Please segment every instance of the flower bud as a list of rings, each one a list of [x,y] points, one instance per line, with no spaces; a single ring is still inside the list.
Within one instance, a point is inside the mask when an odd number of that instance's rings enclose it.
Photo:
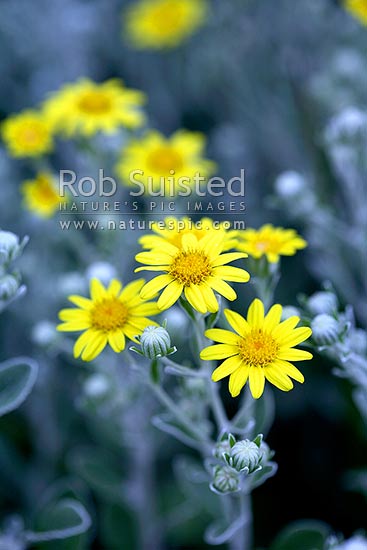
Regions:
[[[275,182],[275,189],[278,195],[283,198],[293,198],[298,195],[302,193],[306,186],[306,182],[303,176],[297,172],[293,171],[288,171],[279,175]]]
[[[11,300],[17,294],[19,287],[19,277],[13,274],[8,274],[0,278],[0,300],[5,301]]]
[[[19,242],[19,237],[12,232],[4,231],[0,231],[0,264],[8,263],[14,259],[20,254],[26,241],[22,243]]]
[[[339,325],[338,321],[329,315],[325,314],[318,314],[313,320],[311,324],[312,333],[315,343],[319,345],[330,345],[334,343],[338,340],[339,334]]]
[[[258,446],[253,442],[247,439],[245,440],[239,441],[232,447],[230,455],[231,464],[237,471],[241,471],[246,468],[247,468],[250,473],[256,470],[262,457],[262,454]]]
[[[337,311],[338,305],[337,298],[332,292],[326,291],[321,292],[317,292],[310,297],[307,303],[307,306],[310,312],[314,315],[322,314],[323,313],[327,314],[331,314]]]
[[[236,492],[239,488],[239,476],[237,472],[232,468],[228,466],[216,466],[214,470],[214,478],[211,487],[215,492],[224,493]]]
[[[53,344],[58,337],[58,333],[56,331],[56,326],[51,322],[46,320],[42,320],[35,325],[32,330],[31,336],[34,343],[42,347],[47,347]]]
[[[224,453],[230,455],[231,450],[231,446],[229,440],[230,439],[223,439],[225,440],[218,441],[213,449],[213,454],[216,458],[221,459],[222,459]]]
[[[168,332],[164,327],[147,326],[140,337],[140,342],[142,354],[151,359],[162,357],[168,355],[173,352],[173,348],[171,346],[170,336]]]

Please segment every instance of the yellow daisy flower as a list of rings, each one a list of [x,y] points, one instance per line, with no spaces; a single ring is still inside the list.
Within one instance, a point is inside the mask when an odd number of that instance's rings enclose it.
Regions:
[[[307,242],[297,234],[295,230],[291,229],[285,229],[281,227],[274,227],[270,224],[266,224],[257,230],[251,228],[238,232],[238,249],[247,253],[251,256],[257,259],[265,255],[270,263],[274,263],[278,262],[281,255],[290,256],[294,255],[296,251],[307,247]]]
[[[126,11],[124,19],[124,30],[131,45],[138,49],[158,49],[173,48],[182,43],[185,39],[191,35],[205,22],[208,12],[208,4],[206,0],[141,0],[132,4]]]
[[[196,236],[190,233],[183,235],[180,246],[176,246],[167,242],[161,244],[159,248],[137,254],[136,260],[146,265],[135,270],[163,271],[165,273],[156,277],[144,285],[141,291],[141,298],[146,299],[151,298],[164,288],[164,289],[156,305],[162,310],[168,309],[178,300],[183,292],[186,298],[193,308],[201,313],[214,312],[218,311],[218,302],[214,290],[232,302],[237,297],[236,293],[226,281],[235,282],[247,282],[250,277],[246,270],[226,265],[230,262],[246,257],[246,254],[238,253],[230,253],[222,254],[223,244],[214,230],[199,241]]]
[[[61,310],[59,316],[63,323],[57,326],[57,330],[66,332],[85,331],[77,340],[74,347],[74,357],[87,361],[91,361],[101,353],[108,343],[117,354],[125,349],[125,336],[137,343],[136,337],[143,332],[146,327],[157,324],[145,316],[148,315],[156,315],[159,311],[155,303],[142,300],[139,295],[141,289],[145,282],[143,278],[130,283],[123,288],[121,283],[117,279],[112,280],[107,289],[98,279],[92,279],[90,285],[90,299],[75,295],[69,296],[69,300],[79,307]]]
[[[6,119],[2,126],[2,136],[11,156],[16,157],[37,157],[50,152],[53,147],[53,141],[51,131],[48,123],[42,115],[42,114],[34,110],[26,110],[18,114],[13,115]]]
[[[222,251],[227,251],[235,247],[237,243],[236,237],[238,232],[234,230],[228,230],[224,221],[214,227],[214,222],[209,218],[205,217],[194,222],[187,217],[179,219],[172,217],[166,217],[164,221],[164,227],[162,227],[162,222],[154,222],[152,225],[152,231],[156,234],[148,234],[140,237],[139,242],[144,249],[148,249],[159,248],[167,242],[178,247],[181,245],[182,236],[186,234],[193,234],[199,240],[206,236],[210,232],[216,231],[220,240],[223,240],[223,247]]]
[[[185,193],[185,189],[181,188],[178,183],[178,178],[189,178],[184,183],[190,188],[193,184],[193,179],[196,173],[206,178],[210,176],[216,169],[215,163],[203,158],[206,139],[201,133],[195,133],[183,130],[179,130],[168,139],[157,131],[149,131],[140,139],[133,140],[122,152],[121,158],[116,167],[119,177],[128,185],[137,185],[131,182],[131,175],[135,170],[141,171],[133,177],[143,184],[146,190],[156,192],[163,189],[166,196],[174,196],[180,191]],[[170,185],[173,177],[175,181],[173,186]]]
[[[45,115],[56,130],[69,136],[80,134],[89,137],[99,132],[114,133],[122,126],[128,128],[136,128],[142,125],[145,119],[141,108],[145,101],[145,96],[142,92],[125,88],[122,81],[114,78],[103,83],[96,83],[86,78],[83,78],[74,83],[64,85],[60,90],[51,94],[44,104]]]
[[[367,0],[344,0],[344,5],[347,11],[348,11],[363,24],[367,25]]]
[[[246,320],[239,314],[228,309],[224,310],[225,317],[235,332],[221,329],[211,329],[206,331],[205,335],[219,344],[209,346],[203,349],[200,356],[204,360],[211,360],[226,359],[213,373],[212,378],[215,382],[229,376],[229,391],[233,397],[237,397],[249,379],[250,390],[255,400],[263,395],[265,379],[283,391],[289,391],[294,387],[291,378],[301,383],[305,382],[302,374],[290,361],[300,361],[312,359],[312,354],[307,351],[293,348],[309,338],[312,332],[310,328],[304,327],[296,327],[300,319],[295,315],[280,323],[282,306],[278,304],[272,306],[268,313],[264,317],[264,305],[259,299],[255,299],[249,308]]]
[[[21,186],[21,192],[23,196],[23,201],[25,208],[37,215],[38,217],[48,218],[52,217],[55,212],[59,210],[59,206],[60,202],[65,202],[66,198],[60,196],[55,180],[51,174],[44,172],[37,173],[36,179],[24,181]]]

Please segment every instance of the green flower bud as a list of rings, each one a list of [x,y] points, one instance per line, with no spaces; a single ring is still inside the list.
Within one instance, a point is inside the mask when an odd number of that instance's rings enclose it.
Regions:
[[[238,442],[233,446],[231,450],[230,457],[231,466],[238,471],[242,471],[246,468],[250,473],[257,469],[260,461],[263,455],[258,445],[257,444],[247,439]]]
[[[307,306],[310,312],[314,315],[322,314],[323,313],[327,314],[331,314],[337,311],[338,305],[337,298],[332,292],[326,291],[321,292],[317,292],[310,297],[307,303]]]
[[[163,327],[149,326],[145,328],[145,329],[139,339],[141,347],[142,354],[151,359],[162,357],[168,355],[173,352],[174,348],[171,347],[171,342],[169,332]]]
[[[5,301],[11,300],[15,296],[18,291],[19,287],[19,279],[16,275],[12,274],[8,274],[0,278],[0,300]]]
[[[221,459],[222,459],[224,453],[230,455],[231,447],[229,440],[230,439],[223,439],[225,440],[218,441],[213,449],[213,454],[216,458]]]
[[[319,314],[312,320],[311,327],[312,331],[314,340],[317,345],[330,345],[338,341],[339,333],[339,325],[338,321],[329,315],[325,314]]]
[[[27,236],[20,244],[18,236],[11,232],[5,231],[0,231],[0,264],[6,264],[18,257],[22,251],[25,245],[28,241]]]
[[[213,482],[211,485],[211,489],[215,492],[223,494],[232,492],[236,492],[239,488],[239,476],[237,472],[232,468],[228,466],[216,466],[214,470],[214,475]]]

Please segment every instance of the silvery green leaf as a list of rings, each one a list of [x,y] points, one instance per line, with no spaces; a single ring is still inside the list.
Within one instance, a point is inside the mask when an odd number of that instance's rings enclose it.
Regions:
[[[265,481],[276,474],[278,467],[275,462],[269,462],[261,467],[250,476],[249,475],[248,480],[251,490],[251,491],[263,484]]]
[[[12,411],[20,406],[30,393],[36,381],[38,370],[38,366],[36,362],[29,358],[23,357],[19,357],[3,362],[0,366],[0,416]]]
[[[187,431],[177,422],[168,415],[166,414],[160,414],[162,415],[157,415],[152,418],[152,423],[155,427],[168,434],[174,437],[183,443],[192,447],[198,447],[198,441],[191,437]]]
[[[113,456],[96,448],[90,447],[81,447],[75,449],[69,457],[70,468],[84,480],[87,484],[104,497],[113,502],[120,502],[123,495],[123,487],[124,481],[122,469]]]
[[[258,434],[256,438],[252,441],[260,448],[261,444],[263,440],[263,434],[259,433],[261,434]]]
[[[36,543],[69,538],[79,535],[87,531],[91,525],[91,519],[85,507],[79,502],[73,499],[63,499],[45,508],[42,514],[41,521],[47,528],[46,530],[28,531],[24,533],[25,539],[28,543]]]
[[[207,544],[214,545],[220,545],[224,544],[234,538],[237,532],[246,525],[246,520],[245,516],[240,516],[233,521],[229,524],[223,521],[219,521],[212,524],[208,527],[204,534],[204,538]]]
[[[325,547],[326,538],[330,535],[331,531],[329,526],[321,522],[313,520],[303,520],[292,524],[285,528],[277,537],[270,550],[323,550]]]

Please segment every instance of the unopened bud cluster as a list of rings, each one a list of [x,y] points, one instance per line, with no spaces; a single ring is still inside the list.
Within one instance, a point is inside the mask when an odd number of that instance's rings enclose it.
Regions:
[[[213,451],[213,455],[218,459],[222,459],[222,464],[216,465],[213,470],[213,480],[210,487],[215,492],[222,494],[239,491],[241,487],[241,480],[245,477],[260,471],[267,462],[272,458],[272,454],[267,444],[263,442],[261,433],[253,440],[246,439],[237,441],[232,434],[225,434],[217,443]]]
[[[5,231],[0,231],[0,312],[12,301],[20,296],[25,291],[25,287],[21,285],[21,278],[19,273],[15,271],[11,272],[9,270],[10,263],[18,257],[21,253],[29,238],[24,238],[22,242],[20,242],[18,236],[13,233]]]

